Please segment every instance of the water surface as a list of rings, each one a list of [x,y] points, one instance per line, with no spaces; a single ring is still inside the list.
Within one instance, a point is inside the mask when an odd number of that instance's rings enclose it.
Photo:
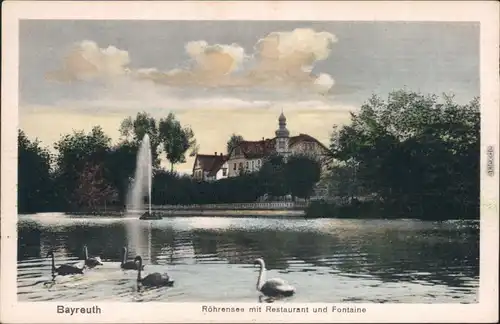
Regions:
[[[265,258],[268,278],[281,277],[297,288],[297,294],[286,302],[469,303],[477,302],[479,279],[479,234],[477,222],[429,222],[413,220],[344,220],[322,219],[317,220],[248,218],[174,217],[156,221],[140,221],[134,218],[111,218],[73,217],[61,214],[19,215],[18,232],[18,297],[20,301],[82,301],[86,300],[123,301],[199,302],[206,301],[257,302],[259,294],[255,288],[258,272],[252,261],[258,257]],[[119,268],[121,249],[126,244],[129,248],[129,259],[140,253],[146,265],[144,276],[149,272],[167,272],[176,281],[173,288],[138,289],[136,283],[136,271],[123,271]],[[58,277],[51,283],[50,259],[44,258],[50,249],[55,250],[56,264],[80,261],[84,243],[88,246],[89,254],[101,256],[105,265],[97,269],[87,270],[84,275]]]

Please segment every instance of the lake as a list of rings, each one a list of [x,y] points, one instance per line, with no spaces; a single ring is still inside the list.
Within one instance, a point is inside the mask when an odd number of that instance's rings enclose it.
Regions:
[[[467,221],[428,222],[415,220],[279,219],[274,218],[212,217],[172,217],[157,221],[140,221],[135,218],[102,218],[75,216],[60,214],[19,215],[18,230],[17,284],[19,301],[127,301],[198,302],[209,301],[232,302],[257,302],[259,295],[255,288],[259,269],[252,264],[255,258],[262,257],[266,262],[267,278],[279,277],[287,281],[296,288],[297,294],[284,302],[419,303],[476,303],[479,286],[479,222]],[[175,281],[174,287],[151,289],[138,289],[135,279],[137,271],[121,271],[120,266],[121,250],[126,244],[129,248],[128,259],[140,254],[146,266],[143,276],[150,272],[167,272]],[[85,275],[59,276],[51,283],[51,260],[45,257],[50,249],[54,250],[56,265],[81,260],[83,244],[88,246],[89,254],[102,257],[104,266],[85,271]]]

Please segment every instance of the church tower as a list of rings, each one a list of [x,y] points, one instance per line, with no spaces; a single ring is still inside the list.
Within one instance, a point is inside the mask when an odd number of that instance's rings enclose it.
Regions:
[[[280,116],[279,117],[279,128],[275,131],[276,137],[276,144],[275,142],[276,148],[275,146],[276,151],[279,155],[288,156],[289,154],[289,132],[287,128],[286,127],[286,118],[282,112]]]

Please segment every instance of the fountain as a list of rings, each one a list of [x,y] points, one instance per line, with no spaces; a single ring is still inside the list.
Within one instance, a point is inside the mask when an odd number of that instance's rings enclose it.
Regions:
[[[152,213],[151,206],[152,175],[152,157],[149,136],[145,134],[139,148],[136,163],[136,167],[135,176],[129,191],[128,200],[128,207],[135,211],[139,211],[144,210],[144,206],[143,199],[147,192],[148,200],[148,209],[140,217],[141,220],[154,220],[163,218],[160,215]]]

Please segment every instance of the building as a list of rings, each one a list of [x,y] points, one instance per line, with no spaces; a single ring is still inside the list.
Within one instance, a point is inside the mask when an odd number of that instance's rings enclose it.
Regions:
[[[221,153],[219,155],[215,151],[214,155],[198,154],[196,155],[193,167],[192,176],[195,179],[199,181],[214,181],[229,177],[228,176],[228,164],[227,162],[228,156]]]
[[[275,132],[275,137],[270,139],[263,138],[259,141],[242,141],[230,151],[226,162],[228,166],[228,177],[238,176],[242,171],[251,172],[258,171],[264,162],[265,158],[270,156],[276,154],[286,157],[296,154],[308,155],[317,158],[321,160],[328,152],[328,148],[312,136],[302,133],[296,136],[291,136],[286,126],[286,118],[282,112],[278,120],[279,127]]]

